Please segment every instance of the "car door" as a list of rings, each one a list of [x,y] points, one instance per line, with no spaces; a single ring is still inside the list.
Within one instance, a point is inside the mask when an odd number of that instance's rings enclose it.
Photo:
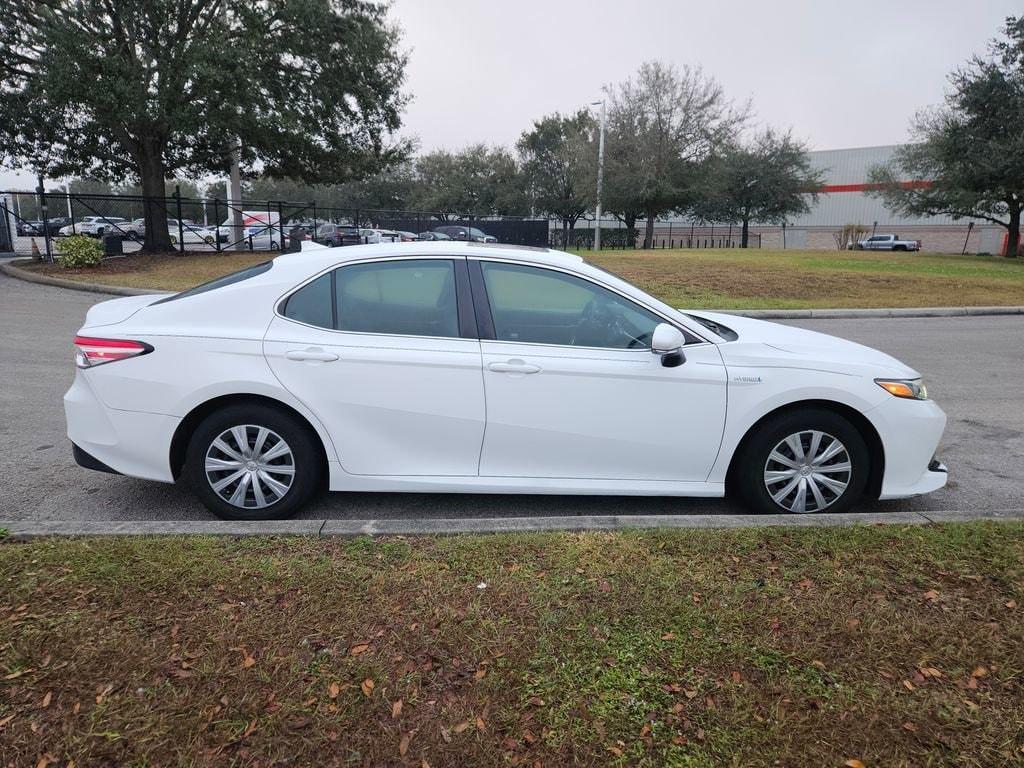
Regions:
[[[264,351],[271,368],[282,384],[317,415],[331,436],[345,471],[356,475],[423,476],[476,476],[485,420],[480,348],[475,329],[465,258],[390,258],[344,265],[310,280],[281,303],[264,339]]]
[[[685,364],[669,368],[649,349],[653,328],[665,319],[607,287],[566,271],[514,262],[469,259],[481,333],[487,415],[487,425],[480,462],[480,476],[681,481],[705,481],[716,458],[724,428],[727,375],[717,347],[689,333]]]

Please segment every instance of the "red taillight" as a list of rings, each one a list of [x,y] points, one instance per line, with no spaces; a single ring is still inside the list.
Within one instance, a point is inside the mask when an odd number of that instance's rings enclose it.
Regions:
[[[153,347],[147,343],[131,340],[95,338],[91,337],[76,336],[74,342],[76,349],[76,364],[81,368],[87,368],[106,363],[139,356],[153,351]]]

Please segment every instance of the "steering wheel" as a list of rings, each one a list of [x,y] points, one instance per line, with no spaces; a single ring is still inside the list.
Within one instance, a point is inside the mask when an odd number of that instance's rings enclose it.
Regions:
[[[584,308],[574,329],[570,342],[574,347],[582,340],[587,342],[587,335],[599,335],[604,338],[604,343],[598,344],[581,343],[582,346],[606,346],[610,340],[617,345],[620,341],[628,341],[625,347],[631,349],[643,343],[633,330],[628,327],[621,313],[615,311],[615,307],[610,302],[602,302],[597,297],[590,300]]]

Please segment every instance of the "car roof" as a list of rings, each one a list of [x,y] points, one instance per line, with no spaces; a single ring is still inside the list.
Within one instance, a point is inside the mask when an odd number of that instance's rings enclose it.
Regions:
[[[334,249],[309,241],[303,241],[301,252],[284,254],[274,260],[298,265],[299,260],[312,269],[322,264],[322,268],[351,261],[376,258],[421,256],[428,257],[457,256],[474,256],[507,259],[557,266],[577,266],[584,262],[583,257],[547,248],[494,243],[477,243],[448,240],[444,241],[416,241],[412,243],[386,243],[352,246],[341,249]]]

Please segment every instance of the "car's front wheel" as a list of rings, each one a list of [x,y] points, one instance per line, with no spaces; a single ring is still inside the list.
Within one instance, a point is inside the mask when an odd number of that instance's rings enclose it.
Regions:
[[[193,433],[187,449],[184,474],[186,480],[200,499],[214,514],[227,519],[271,519],[288,517],[304,506],[319,488],[322,472],[322,461],[315,439],[307,426],[288,413],[263,404],[243,404],[226,407],[208,416]]]
[[[777,513],[846,512],[863,497],[870,470],[870,453],[860,432],[844,417],[831,411],[817,408],[786,412],[770,418],[760,425],[737,456],[732,479],[733,489],[754,512]]]

